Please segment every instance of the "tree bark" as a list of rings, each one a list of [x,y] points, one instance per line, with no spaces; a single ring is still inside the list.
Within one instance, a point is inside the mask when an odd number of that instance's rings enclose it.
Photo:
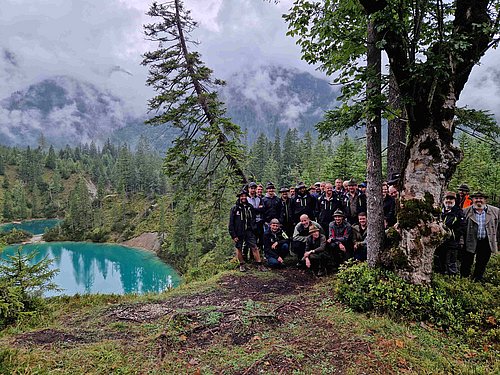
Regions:
[[[388,121],[387,148],[387,176],[389,180],[393,174],[402,172],[405,158],[406,146],[406,131],[407,125],[405,108],[401,102],[400,92],[394,76],[391,71],[390,76],[388,98],[389,103],[397,117]]]
[[[236,174],[240,177],[243,184],[247,184],[249,181],[239,160],[238,160],[225,149],[229,141],[220,126],[215,115],[211,111],[207,103],[206,98],[207,91],[203,87],[198,79],[194,68],[192,65],[190,55],[187,46],[182,25],[180,13],[181,6],[179,0],[175,0],[175,7],[176,15],[175,19],[184,61],[185,61],[187,69],[195,90],[198,101],[211,127],[216,134],[217,141],[219,144],[219,148],[223,150],[224,157]]]
[[[398,213],[398,226],[400,238],[399,247],[388,250],[392,257],[391,261],[398,274],[414,284],[424,284],[430,282],[435,248],[445,239],[446,232],[438,218],[441,199],[443,192],[460,160],[461,154],[453,145],[440,139],[438,132],[434,128],[430,128],[412,137],[412,142],[408,150],[409,159],[402,177],[402,184],[405,189],[401,192],[400,205]]]
[[[381,190],[382,174],[381,137],[381,106],[376,104],[379,99],[381,92],[381,51],[376,47],[377,35],[372,19],[369,19],[368,24],[367,57],[367,71],[368,75],[367,86],[367,91],[368,113],[366,129],[367,145],[367,210],[368,228],[366,242],[367,240],[367,256],[368,264],[373,267],[379,264],[379,260],[383,245],[384,233],[383,199]]]
[[[474,66],[498,36],[498,17],[487,0],[471,1],[459,0],[453,3],[454,15],[452,32],[448,36],[443,28],[446,20],[443,12],[438,20],[438,29],[445,38],[438,38],[430,45],[422,44],[433,58],[418,62],[417,49],[407,43],[408,35],[386,21],[394,17],[385,0],[360,0],[367,13],[383,11],[381,22],[375,25],[379,33],[384,36],[384,47],[401,94],[405,101],[410,137],[402,173],[400,206],[398,212],[398,229],[388,234],[388,242],[392,244],[391,248],[384,252],[384,258],[401,276],[416,284],[429,283],[431,276],[434,251],[443,239],[443,229],[438,220],[437,211],[444,191],[461,157],[460,151],[453,146],[454,118],[457,100]],[[427,12],[418,2],[417,10]],[[424,18],[414,18],[415,26]],[[465,42],[457,48],[456,40]],[[489,25],[494,28],[481,27],[477,25]],[[439,10],[445,9],[442,3]]]

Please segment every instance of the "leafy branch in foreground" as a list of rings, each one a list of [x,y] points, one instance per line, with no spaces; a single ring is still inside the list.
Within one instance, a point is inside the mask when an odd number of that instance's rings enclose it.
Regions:
[[[470,109],[466,107],[456,108],[455,115],[455,125],[457,129],[471,136],[489,144],[498,146],[500,135],[500,128],[493,115],[489,111],[483,110]]]
[[[201,61],[199,53],[191,51],[189,46],[198,44],[190,39],[190,34],[197,26],[180,0],[173,0],[161,4],[153,3],[147,15],[160,20],[144,26],[146,38],[158,43],[158,49],[144,54],[142,64],[149,67],[149,75],[147,82],[158,94],[149,101],[149,109],[158,114],[145,123],[153,125],[161,125],[168,124],[178,131],[173,146],[167,152],[165,163],[166,173],[183,186],[197,186],[202,191],[211,184],[211,190],[223,187],[229,180],[239,178],[240,182],[247,183],[247,178],[241,165],[242,149],[239,139],[241,132],[240,128],[225,117],[226,110],[218,98],[217,89],[225,83],[220,80],[212,78],[212,71]],[[222,181],[216,177],[223,175]],[[216,180],[218,187],[212,186]]]

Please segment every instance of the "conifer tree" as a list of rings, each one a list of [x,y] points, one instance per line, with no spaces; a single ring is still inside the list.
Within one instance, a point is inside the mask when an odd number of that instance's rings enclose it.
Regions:
[[[284,138],[283,144],[282,159],[283,159],[281,175],[283,176],[283,183],[288,185],[292,184],[297,183],[299,177],[297,173],[297,168],[299,160],[298,153],[299,149],[298,144],[298,131],[295,129],[288,129],[286,134]]]
[[[276,128],[275,135],[274,143],[272,149],[272,158],[277,162],[280,167],[282,163],[281,137],[280,132],[278,128]]]
[[[28,218],[28,210],[27,203],[28,203],[25,189],[23,184],[18,180],[13,187],[11,194],[12,205],[13,215],[14,219],[23,220]]]
[[[56,167],[56,155],[53,147],[52,144],[49,148],[49,149],[45,163],[45,167],[50,168],[48,169],[54,170]]]
[[[74,189],[70,192],[68,206],[68,211],[64,221],[65,227],[69,227],[70,233],[76,239],[82,239],[85,237],[85,233],[92,227],[92,222],[93,222],[90,196],[84,179],[81,176]]]
[[[0,175],[4,175],[5,173],[5,159],[4,155],[1,155],[0,153]]]
[[[167,173],[179,184],[199,187],[204,195],[210,182],[213,190],[218,190],[214,184],[217,175],[222,179],[216,184],[222,189],[231,177],[235,176],[242,182],[248,182],[241,163],[242,148],[238,138],[241,134],[240,128],[229,121],[225,116],[225,108],[218,98],[217,90],[224,82],[212,78],[212,71],[203,64],[198,53],[191,50],[193,43],[189,34],[196,28],[196,24],[192,19],[180,0],[172,0],[161,4],[152,3],[148,15],[158,21],[144,26],[147,39],[158,43],[158,49],[144,54],[142,64],[149,67],[149,76],[147,82],[158,94],[149,101],[149,108],[158,114],[145,123],[153,125],[163,125],[168,124],[177,130],[178,135],[174,141],[174,146],[168,150],[165,164]]]
[[[12,203],[12,199],[10,191],[6,188],[4,191],[3,201],[2,214],[3,218],[5,221],[9,221],[14,219],[13,207]]]

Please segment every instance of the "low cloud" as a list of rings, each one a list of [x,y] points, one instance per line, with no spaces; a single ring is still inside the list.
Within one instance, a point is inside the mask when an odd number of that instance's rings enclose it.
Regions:
[[[154,21],[145,15],[152,1],[140,0],[3,0],[0,15],[0,81],[0,100],[33,83],[54,75],[69,75],[89,82],[104,90],[108,90],[126,102],[128,110],[138,115],[147,111],[147,101],[155,94],[146,86],[147,68],[140,65],[142,53],[158,47],[144,39],[142,25]],[[194,39],[201,43],[197,48],[208,66],[214,69],[216,76],[228,80],[234,73],[253,70],[262,65],[272,65],[305,70],[319,77],[324,75],[300,60],[300,50],[293,39],[285,36],[287,27],[281,16],[292,6],[294,0],[281,0],[277,5],[273,1],[255,0],[185,0],[185,7],[192,10],[192,17],[199,22],[199,27],[193,34]],[[500,117],[499,72],[497,63],[499,51],[489,51],[481,66],[475,68],[458,104],[479,108],[489,109]],[[246,95],[267,99],[276,104],[280,93],[269,91],[280,86],[276,83],[270,86],[267,77],[256,77],[255,85],[263,85],[248,88]],[[296,101],[292,100],[284,118],[293,118],[299,113]]]

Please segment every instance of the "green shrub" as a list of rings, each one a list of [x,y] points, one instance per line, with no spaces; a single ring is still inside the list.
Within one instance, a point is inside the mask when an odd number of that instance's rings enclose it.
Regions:
[[[33,252],[24,255],[20,246],[16,254],[5,259],[0,260],[0,328],[15,322],[24,316],[32,315],[42,310],[45,306],[45,301],[43,297],[43,292],[51,290],[57,290],[59,287],[50,281],[58,271],[49,269],[51,262],[47,257],[36,263],[30,264],[37,253]]]
[[[30,239],[33,235],[33,234],[24,230],[16,229],[15,228],[7,232],[1,233],[0,234],[0,242],[7,244],[12,244],[21,243]]]
[[[109,231],[104,228],[95,228],[89,233],[89,238],[92,242],[101,243],[107,242],[109,239],[110,235]]]
[[[59,241],[65,241],[69,239],[63,234],[59,225],[55,227],[48,229],[46,229],[42,237],[44,241],[50,242]]]
[[[5,278],[0,278],[0,328],[1,328],[11,322],[15,321],[22,311],[23,311],[24,305],[22,301],[22,295],[21,288],[13,285],[10,281]]]
[[[338,280],[336,286],[336,295],[339,300],[359,312],[374,312],[388,315],[397,320],[422,321],[443,329],[465,335],[477,342],[486,342],[499,343],[500,333],[498,327],[500,320],[500,285],[492,283],[477,283],[467,279],[439,275],[435,275],[430,286],[414,285],[405,281],[392,272],[380,269],[369,268],[366,263],[358,264],[349,263],[342,267],[338,275]],[[490,266],[490,280],[496,280],[498,263],[496,259]]]

